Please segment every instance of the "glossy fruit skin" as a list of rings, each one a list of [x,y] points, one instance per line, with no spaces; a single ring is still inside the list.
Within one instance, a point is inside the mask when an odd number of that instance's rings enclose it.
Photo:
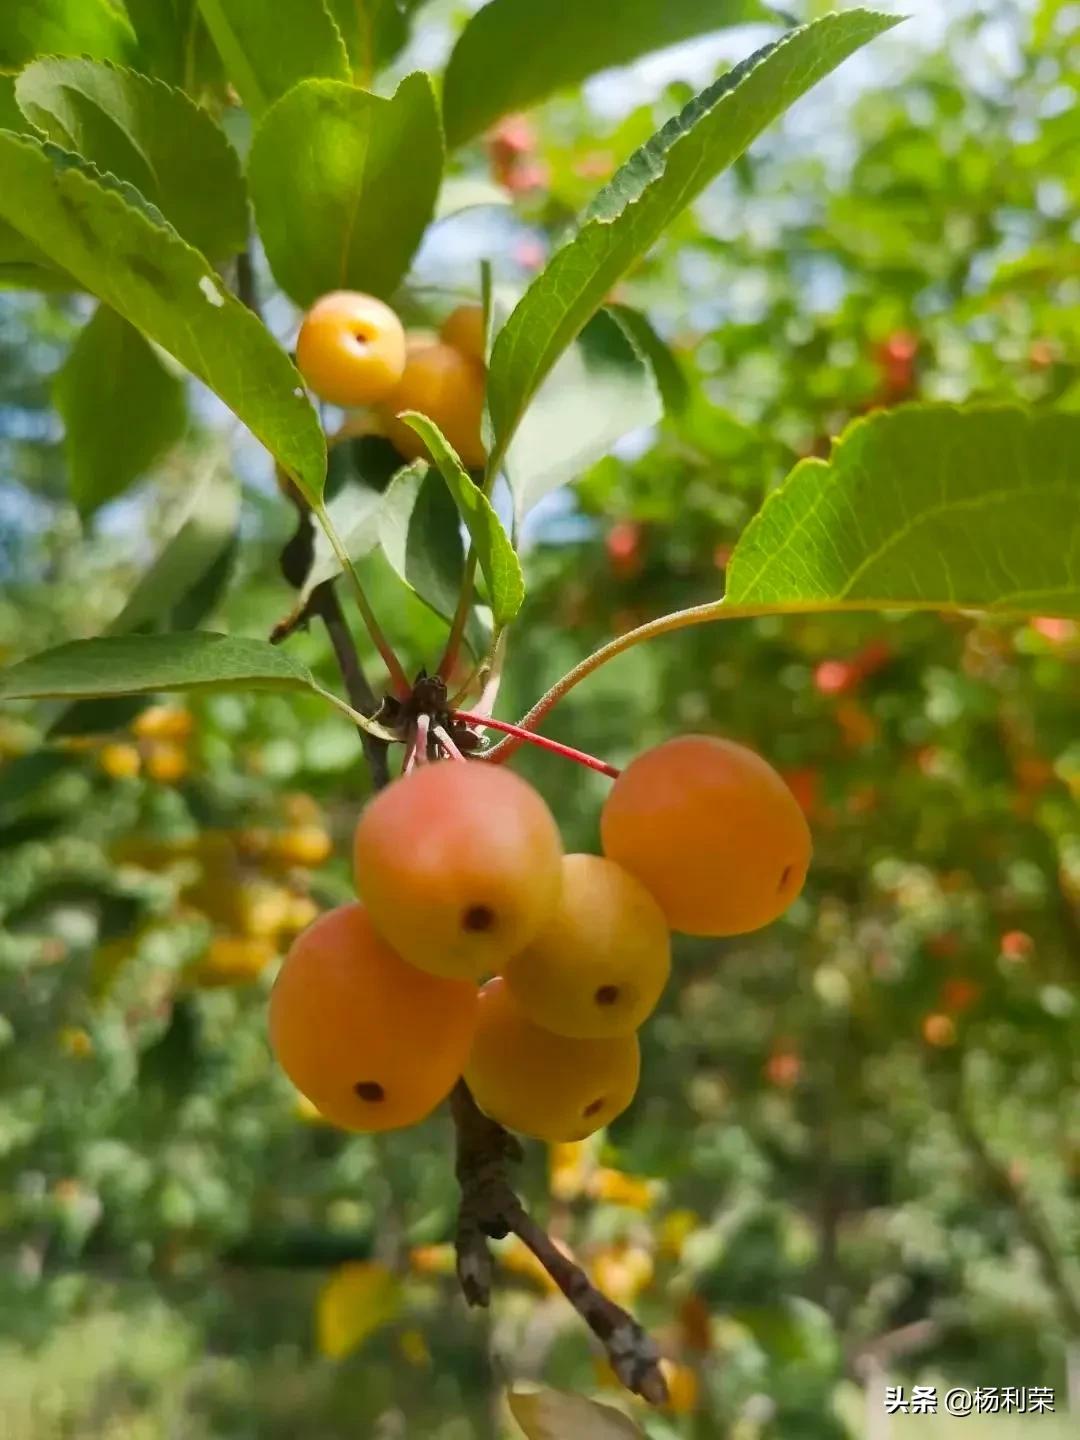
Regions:
[[[295,940],[275,981],[270,1001],[269,1026],[273,1052],[291,1080],[328,1120],[349,1131],[376,1132],[407,1126],[422,1120],[446,1097],[462,1072],[473,1037],[478,1010],[477,993],[473,985],[438,978],[409,966],[380,938],[361,904],[352,903],[327,912]]]
[[[486,459],[481,433],[486,375],[481,365],[441,340],[428,344],[417,343],[409,346],[404,372],[398,382],[382,401],[380,411],[386,435],[401,455],[408,460],[428,457],[426,448],[415,431],[395,417],[406,411],[417,411],[435,422],[468,469],[482,468]]]
[[[480,990],[478,1026],[464,1076],[478,1105],[492,1118],[511,1130],[552,1144],[582,1140],[608,1124],[626,1109],[635,1095],[640,1073],[640,1054],[636,1035],[594,1039],[579,1039],[556,1035],[534,1024],[522,1013],[503,978],[497,976]]]
[[[457,307],[445,320],[440,331],[440,337],[443,342],[479,364],[485,364],[486,356],[484,317],[483,306],[468,304]]]
[[[660,907],[641,883],[620,866],[604,858],[586,854],[570,854],[563,859],[561,895],[552,912],[534,941],[507,962],[502,973],[520,1009],[536,1024],[555,1033],[576,1038],[598,1038],[632,1034],[653,1011],[667,981],[671,964],[669,931]]]
[[[734,742],[713,736],[687,735],[664,742],[638,756],[616,781],[600,816],[604,853],[635,875],[655,897],[673,929],[689,934],[723,936],[750,932],[770,923],[785,911],[802,890],[811,855],[811,834],[803,814],[783,779],[760,755]]]
[[[305,315],[296,344],[296,364],[309,388],[323,400],[344,407],[372,405],[382,400],[402,378],[406,363],[405,332],[396,314],[378,298],[358,292],[335,291],[321,297]]]
[[[381,791],[362,812],[355,834],[354,851],[357,889],[378,929],[407,961],[433,974],[474,981],[495,971],[538,932],[556,902],[560,885],[562,846],[556,823],[541,796],[514,772],[478,761],[446,761],[422,766]]]

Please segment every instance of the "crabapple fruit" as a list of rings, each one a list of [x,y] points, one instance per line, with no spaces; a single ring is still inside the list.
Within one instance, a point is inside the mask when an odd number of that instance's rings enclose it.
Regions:
[[[535,1023],[556,1033],[580,1039],[632,1034],[654,1009],[670,973],[670,936],[663,914],[654,898],[634,876],[610,860],[587,854],[570,854],[563,859],[561,896],[536,938],[507,962],[502,973],[520,1009]]]
[[[276,1058],[297,1088],[332,1122],[348,1130],[375,1132],[411,1125],[425,1118],[449,1093],[463,1070],[473,1036],[478,1010],[477,992],[473,984],[437,977],[409,965],[380,937],[362,905],[353,902],[325,913],[294,941],[276,979],[270,999],[270,1039]]]
[[[540,795],[514,772],[477,761],[446,762],[426,764],[393,782],[367,805],[356,828],[354,847],[357,888],[377,928],[407,961],[433,974],[474,981],[498,970],[510,956],[528,944],[546,921],[558,897],[563,846],[554,819]]]
[[[783,779],[763,758],[740,744],[713,736],[687,735],[664,742],[638,756],[618,777],[601,813],[603,853],[636,876],[656,898],[671,928],[690,934],[722,936],[750,932],[768,924],[789,907],[803,887],[811,855],[811,837],[805,817]]]
[[[401,379],[406,365],[405,331],[393,310],[373,296],[353,291],[335,291],[321,297],[305,315],[296,344],[296,365],[311,390],[324,401],[344,407],[370,406],[384,399]]]
[[[589,1040],[559,1036],[531,1022],[516,1003],[504,979],[496,977],[481,989],[477,1030],[464,1075],[478,1106],[497,1122],[516,1132],[552,1143],[581,1140],[610,1123],[629,1105],[636,1091],[640,1072],[640,1054],[636,1034]]]

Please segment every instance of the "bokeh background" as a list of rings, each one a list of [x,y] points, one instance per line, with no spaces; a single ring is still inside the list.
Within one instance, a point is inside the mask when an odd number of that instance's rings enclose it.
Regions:
[[[667,1354],[674,1403],[659,1416],[629,1407],[649,1436],[889,1440],[1072,1435],[1080,1408],[1080,1010],[1080,630],[1050,615],[1025,624],[925,616],[774,619],[689,630],[628,653],[581,686],[550,719],[549,732],[618,763],[677,729],[719,730],[761,748],[785,773],[814,826],[817,858],[804,896],[780,924],[743,941],[680,941],[671,989],[644,1037],[645,1077],[635,1106],[595,1143],[530,1154],[522,1178],[530,1202],[604,1287],[655,1331]],[[532,1378],[620,1402],[576,1318],[511,1245],[502,1247],[502,1290],[490,1317],[467,1316],[449,1273],[455,1193],[446,1120],[375,1141],[322,1126],[270,1062],[265,998],[289,935],[349,893],[348,838],[367,785],[354,731],[312,700],[231,695],[109,714],[24,706],[0,716],[0,1436],[8,1440],[498,1440],[512,1433],[498,1398],[505,1379]],[[620,292],[647,311],[672,348],[668,416],[533,514],[527,534],[528,609],[514,636],[499,712],[513,719],[571,664],[609,637],[663,611],[719,596],[731,543],[772,486],[859,413],[916,398],[989,398],[1080,408],[1080,7],[1058,0],[908,1],[910,21],[824,83],[686,215]],[[263,637],[291,605],[276,566],[293,521],[262,454],[201,394],[185,438],[142,484],[83,525],[71,503],[53,380],[89,311],[77,297],[0,293],[0,651],[5,661],[106,627],[192,508],[239,486],[243,539],[203,577],[191,622]],[[519,287],[600,182],[696,88],[763,38],[748,27],[600,77],[462,157],[458,181],[491,203],[434,228],[405,306],[418,325],[476,291],[478,259],[490,255],[502,285]],[[1057,1415],[957,1419],[884,1414],[883,1385],[1054,1387]],[[518,765],[553,804],[571,848],[595,848],[604,780],[533,752]],[[432,658],[443,627],[388,570],[371,561],[364,580],[413,669]],[[445,56],[464,8],[430,0],[387,81]],[[338,448],[333,484],[371,482],[379,441]],[[321,634],[289,642],[330,685],[337,681]],[[297,320],[262,275],[271,325],[288,344]]]

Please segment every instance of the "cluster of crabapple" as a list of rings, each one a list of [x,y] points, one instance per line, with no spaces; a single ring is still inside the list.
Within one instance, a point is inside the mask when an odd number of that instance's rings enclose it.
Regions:
[[[469,469],[482,468],[486,458],[481,436],[485,383],[485,344],[483,310],[479,305],[460,305],[444,321],[438,334],[421,331],[406,333],[396,313],[378,298],[360,292],[335,291],[321,297],[304,316],[296,344],[296,363],[307,385],[321,399],[344,408],[371,408],[382,431],[405,459],[427,458],[426,448],[418,435],[397,417],[414,410],[434,421]]]
[[[358,901],[326,913],[295,940],[274,985],[270,1005],[270,1037],[278,1060],[297,1088],[331,1121],[349,1130],[378,1131],[416,1123],[432,1111],[463,1076],[481,1110],[508,1129],[552,1143],[582,1140],[620,1115],[636,1093],[640,1064],[637,1031],[656,1006],[670,971],[670,930],[709,937],[742,934],[770,923],[801,891],[812,851],[808,824],[788,787],[766,760],[737,743],[705,735],[676,737],[638,756],[617,778],[600,815],[603,855],[564,854],[556,823],[540,795],[514,772],[480,758],[419,764],[374,797],[361,814],[353,842]]]

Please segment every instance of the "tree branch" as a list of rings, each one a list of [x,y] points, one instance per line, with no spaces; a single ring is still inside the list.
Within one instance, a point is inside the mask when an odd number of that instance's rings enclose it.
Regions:
[[[578,1265],[560,1251],[548,1235],[526,1212],[507,1175],[509,1165],[522,1157],[518,1140],[480,1111],[463,1079],[451,1094],[451,1109],[457,1133],[456,1173],[462,1194],[456,1239],[458,1277],[468,1304],[486,1307],[490,1301],[493,1267],[488,1241],[515,1234],[533,1254],[603,1346],[614,1373],[627,1389],[656,1405],[667,1400],[667,1385],[660,1368],[658,1347],[633,1317],[601,1293]]]

